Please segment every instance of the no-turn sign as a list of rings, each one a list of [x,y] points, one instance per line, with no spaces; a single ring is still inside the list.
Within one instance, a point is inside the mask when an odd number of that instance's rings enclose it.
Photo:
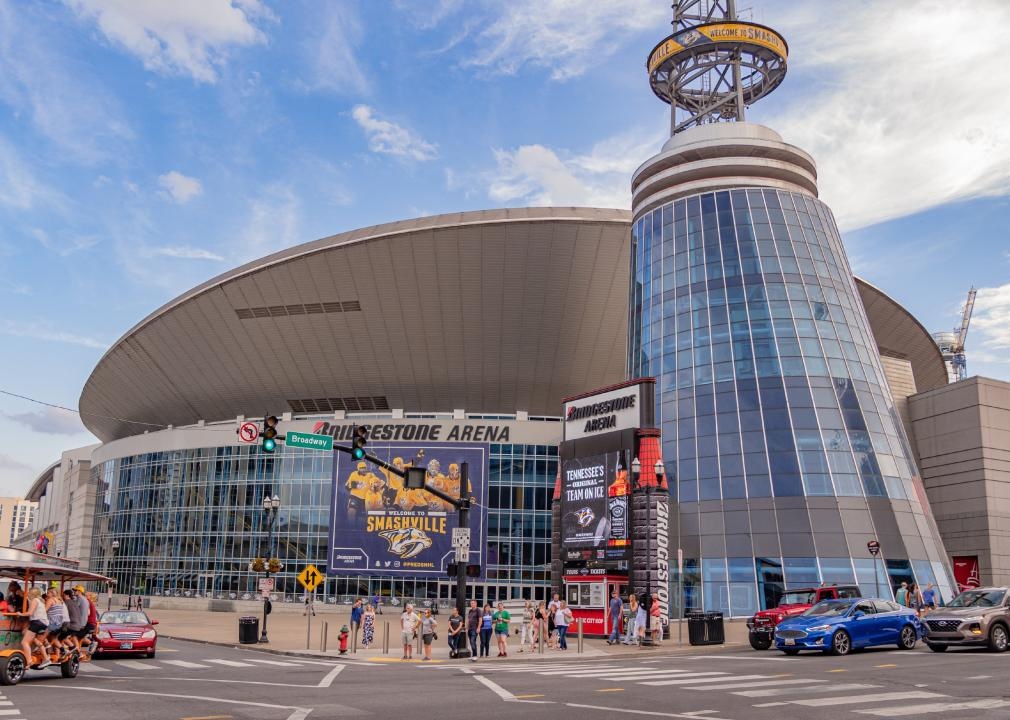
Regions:
[[[239,440],[244,443],[252,443],[256,441],[259,436],[259,428],[254,422],[244,422],[239,427],[237,432]]]

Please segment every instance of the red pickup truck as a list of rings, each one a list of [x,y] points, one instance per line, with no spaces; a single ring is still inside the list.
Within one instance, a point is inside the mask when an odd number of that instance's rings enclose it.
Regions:
[[[845,598],[858,598],[863,595],[857,585],[832,585],[812,588],[805,588],[789,590],[782,595],[776,608],[758,611],[748,622],[750,645],[757,650],[766,650],[771,646],[775,627],[783,620],[800,614],[822,600]]]

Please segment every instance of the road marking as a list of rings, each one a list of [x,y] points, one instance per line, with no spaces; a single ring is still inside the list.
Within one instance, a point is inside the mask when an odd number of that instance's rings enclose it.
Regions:
[[[161,662],[188,669],[198,669],[207,668],[208,666],[203,664],[180,660],[165,660]]]
[[[723,676],[721,677],[708,677],[697,679],[693,678],[687,679],[678,678],[673,680],[651,681],[640,682],[639,684],[650,686],[687,685],[717,683],[732,680],[754,680],[767,679],[769,676],[761,675],[755,675],[729,676],[725,673],[710,672],[708,673],[698,673],[694,676],[710,675]]]
[[[826,683],[826,680],[806,679],[788,679],[790,680],[743,682],[738,683],[734,682],[718,686],[717,688],[705,687],[688,687],[682,688],[688,690],[696,690],[715,689],[722,690],[752,688],[769,688],[781,686],[796,685],[807,685],[817,683]]]
[[[976,680],[989,679],[993,677],[990,675],[978,675],[980,676],[975,676],[964,678],[967,680]]]
[[[882,665],[877,665],[873,667],[880,668],[893,668],[898,666],[895,664],[880,664]]]
[[[181,718],[181,720],[234,720],[234,716],[216,715],[211,716],[197,716]]]
[[[573,667],[560,669],[552,667],[548,670],[540,671],[540,668],[532,668],[528,666],[521,669],[527,671],[534,670],[543,675],[559,675],[573,673],[582,673],[580,672],[590,673],[613,672],[627,669],[627,666],[609,665],[596,666],[588,667]]]
[[[326,688],[330,687],[333,681],[340,673],[344,669],[345,665],[336,665],[327,675],[322,678],[318,684],[318,687],[322,688]]]
[[[7,710],[0,710],[0,716],[9,716],[20,715],[20,711],[16,709]]]
[[[825,672],[834,673],[840,673],[847,672],[847,670],[845,669],[832,669]]]
[[[1010,706],[1010,701],[993,698],[960,702],[937,703],[891,708],[854,710],[858,713],[874,715],[881,717],[897,717],[930,713],[947,712],[957,710],[976,710],[995,709]]]
[[[545,696],[542,694],[525,694],[521,695],[514,696],[518,699],[529,699],[543,697]]]
[[[7,700],[0,700],[0,706],[12,706],[14,702]]]
[[[919,691],[912,691],[908,692],[901,692],[881,693],[857,696],[837,696],[824,698],[793,700],[788,701],[792,704],[810,707],[821,707],[848,704],[854,704],[872,702],[897,701],[903,700],[940,698],[949,696],[943,694]]]
[[[596,690],[598,692],[621,692],[625,690],[624,688],[601,688]]]
[[[274,660],[260,659],[246,658],[250,662],[275,666],[296,667],[300,666],[300,664],[296,662],[280,661]]]
[[[482,675],[474,675],[473,677],[493,692],[502,700],[508,702],[524,702],[536,704],[553,704],[553,701],[531,700],[527,700],[516,696],[501,686]]]
[[[102,667],[93,663],[81,663],[79,667],[79,671],[87,673],[106,673],[111,671],[107,668]]]
[[[786,693],[845,692],[872,689],[880,687],[876,685],[866,684],[832,684],[823,686],[791,688],[787,690],[771,689],[773,688],[734,692],[732,694],[744,697],[758,698],[763,697],[776,697]]]
[[[777,702],[772,702],[755,704],[751,707],[759,708],[776,707],[788,705],[790,703],[781,701],[775,701]]]
[[[668,713],[655,711],[637,710],[625,708],[570,703],[566,703],[566,706],[574,708],[599,710],[610,713],[621,713],[652,716],[681,719],[684,720],[697,720],[700,715],[708,714],[714,712],[710,710],[696,711],[689,713]],[[724,717],[719,720],[727,720]]]
[[[141,670],[155,670],[160,669],[158,665],[129,660],[118,660],[114,662],[118,665],[132,669]]]
[[[156,693],[148,691],[138,691],[103,688],[66,684],[53,684],[47,683],[43,685],[47,690],[51,688],[57,689],[139,695],[150,697],[161,697],[203,701],[227,704],[231,704],[293,711],[286,720],[304,720],[312,710],[311,708],[304,708],[296,706],[274,704],[241,700],[211,697],[164,693]],[[32,684],[27,686],[42,688],[43,684]]]
[[[230,667],[254,667],[248,663],[223,659],[207,659],[206,662],[208,662]]]

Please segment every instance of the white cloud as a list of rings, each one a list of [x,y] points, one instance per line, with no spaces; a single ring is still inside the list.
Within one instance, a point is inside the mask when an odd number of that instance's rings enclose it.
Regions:
[[[214,83],[217,79],[217,68],[225,62],[229,49],[263,43],[267,38],[254,21],[274,18],[268,8],[257,0],[181,0],[161,1],[115,0],[65,0],[70,7],[82,17],[95,21],[107,39],[139,58],[147,69],[164,74],[187,75],[200,82]]]
[[[31,470],[30,466],[6,454],[0,454],[0,470],[16,470],[20,471],[27,470]]]
[[[513,150],[494,150],[498,168],[485,176],[491,200],[506,203],[522,202],[534,205],[587,206],[626,208],[630,206],[630,174],[646,158],[659,150],[663,134],[644,131],[634,131],[609,138],[596,144],[589,152],[581,155],[555,150],[538,144],[521,146]]]
[[[76,345],[95,349],[104,350],[110,347],[108,343],[92,338],[54,329],[45,324],[14,321],[0,318],[0,334],[18,337]]]
[[[162,246],[151,249],[151,254],[156,255],[180,259],[223,261],[226,259],[222,256],[205,249],[188,246]]]
[[[604,2],[586,2],[582,0],[514,0],[492,6],[499,11],[474,38],[474,50],[465,64],[481,67],[494,74],[514,74],[527,65],[548,68],[553,79],[561,81],[581,75],[588,69],[601,63],[632,35],[647,31],[655,35],[657,41],[668,25],[670,12],[668,3],[638,0],[608,0]]]
[[[290,185],[277,184],[267,188],[256,198],[252,200],[246,213],[248,221],[243,230],[237,234],[239,244],[238,255],[243,262],[261,257],[264,253],[275,252],[302,241],[301,234],[301,202]]]
[[[1010,185],[1010,94],[999,89],[1010,86],[1010,64],[1002,61],[1006,51],[1000,34],[978,30],[1010,26],[1010,5],[1002,0],[977,0],[967,12],[962,5],[915,0],[901,4],[864,2],[846,3],[846,12],[828,12],[826,3],[814,7],[783,2],[781,15],[772,23],[790,40],[790,74],[782,90],[797,82],[804,83],[786,110],[767,117],[766,123],[782,133],[784,139],[811,153],[818,163],[821,195],[833,208],[842,229],[851,230],[956,201],[1009,193]],[[873,28],[899,28],[903,38],[912,39],[913,49],[896,47],[893,33],[866,33]],[[765,101],[761,109],[777,104],[774,96]],[[971,36],[971,42],[951,41]]]
[[[95,236],[83,236],[71,234],[61,235],[56,239],[52,238],[49,233],[40,228],[31,228],[30,233],[44,248],[62,257],[67,257],[76,253],[85,251],[90,249],[99,243],[99,238]]]
[[[969,360],[973,359],[986,362],[1010,363],[1010,283],[995,287],[978,289],[967,343]]]
[[[22,210],[31,208],[40,196],[48,195],[49,191],[38,182],[32,172],[21,159],[15,148],[0,137],[0,205]]]
[[[366,105],[356,105],[351,112],[352,116],[365,133],[368,140],[369,148],[374,152],[391,155],[395,157],[419,161],[431,160],[437,156],[437,146],[426,141],[411,131],[393,122],[377,117],[373,108]]]
[[[16,295],[28,295],[33,291],[29,285],[9,280],[0,280],[0,292],[4,292]]]
[[[363,69],[357,59],[355,52],[363,37],[363,30],[360,22],[352,8],[344,2],[330,2],[318,6],[317,11],[311,15],[313,23],[302,49],[309,76],[299,83],[305,91],[323,90],[343,94],[360,94],[368,92],[369,84]]]
[[[46,407],[36,412],[14,413],[3,413],[4,416],[39,433],[61,435],[74,435],[87,433],[78,415],[72,412],[52,407]]]
[[[171,199],[178,204],[184,204],[202,193],[202,184],[197,178],[187,176],[177,171],[173,170],[158,177],[158,182],[163,190],[163,195]]]

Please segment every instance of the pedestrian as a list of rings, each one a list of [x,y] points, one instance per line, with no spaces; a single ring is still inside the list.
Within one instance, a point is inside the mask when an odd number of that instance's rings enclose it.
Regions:
[[[314,609],[314,604],[313,599],[311,594],[307,593],[304,596],[304,605],[303,616],[306,616],[310,614],[313,616],[317,615]],[[353,615],[353,609],[352,611],[352,617]]]
[[[450,658],[457,658],[460,643],[464,635],[464,621],[459,612],[458,608],[454,606],[448,620],[448,636],[447,638],[450,651]]]
[[[33,586],[28,593],[29,602],[28,607],[28,625],[23,628],[20,647],[24,656],[31,663],[37,636],[46,632],[49,624],[41,589]],[[53,664],[43,649],[43,659],[36,667],[40,669]]]
[[[619,638],[621,617],[623,609],[623,605],[618,590],[614,588],[609,605],[609,616],[612,624],[611,631],[607,640],[607,645],[612,645],[617,643]]]
[[[485,604],[481,614],[480,635],[480,657],[489,657],[489,647],[493,629],[493,613],[490,604]]]
[[[924,603],[923,596],[918,584],[912,583],[909,588],[908,596],[909,602],[909,607],[916,611],[917,615],[921,616]]]
[[[433,640],[437,639],[437,622],[433,615],[430,607],[425,609],[421,624],[421,633],[423,648],[423,654],[422,661],[431,661],[432,644]]]
[[[466,621],[466,630],[471,652],[470,658],[472,662],[476,662],[478,654],[477,641],[482,622],[482,614],[479,608],[476,600],[471,599]]]
[[[353,603],[350,615],[351,631],[356,643],[357,636],[363,615],[362,599],[358,598]]]
[[[401,637],[403,648],[403,655],[402,659],[412,660],[413,645],[417,634],[417,627],[419,619],[413,608],[412,604],[408,603],[400,617],[401,627]]]
[[[558,593],[554,593],[552,599],[548,604],[547,608],[548,622],[548,646],[553,649],[556,645],[556,625],[555,620],[557,611],[559,610],[561,605],[560,598]]]
[[[500,600],[497,604],[497,612],[494,613],[493,621],[498,651],[498,657],[507,657],[507,645],[510,629],[510,613],[504,607],[503,603]]]
[[[139,612],[143,612],[143,598],[139,593],[136,598],[136,610]]]
[[[80,642],[79,636],[86,623],[88,612],[86,601],[83,607],[77,600],[73,589],[67,588],[63,593],[63,601],[67,611],[68,623],[60,634],[60,640],[70,640],[64,645],[70,649],[79,649]]]
[[[630,645],[634,644],[636,635],[636,620],[638,612],[638,604],[636,595],[630,592],[629,597],[629,610],[626,622],[625,637],[623,641],[623,645]]]
[[[659,645],[661,641],[662,630],[661,609],[659,599],[657,594],[652,594],[651,599],[651,604],[649,622],[651,630],[651,640],[653,645]]]
[[[528,640],[530,647],[530,652],[533,652],[533,636],[535,632],[534,606],[530,600],[526,600],[523,611],[520,633],[519,653],[523,653],[525,646]]]
[[[900,585],[895,594],[895,599],[898,604],[904,606],[908,606],[908,596],[907,583],[903,581]]]
[[[535,635],[533,639],[533,643],[543,642],[549,639],[548,632],[548,623],[547,616],[548,614],[545,603],[542,601],[538,603],[535,613]],[[531,652],[534,650],[531,645]]]
[[[558,634],[558,649],[564,651],[568,649],[566,637],[568,628],[574,619],[571,611],[568,607],[566,602],[560,601],[559,608],[555,614],[555,624]]]
[[[24,596],[20,584],[16,581],[11,581],[8,586],[7,601],[8,605],[13,613],[21,613],[25,610],[24,605]]]
[[[363,638],[362,647],[366,649],[370,648],[374,640],[375,618],[375,609],[372,604],[368,604],[365,608],[362,619],[363,623]]]
[[[377,614],[382,614],[381,603],[381,598],[377,593],[373,598],[373,604],[376,610]]]
[[[642,602],[639,601],[635,617],[635,628],[636,640],[639,645],[643,644],[646,625],[647,623],[647,614],[645,606]]]
[[[933,583],[928,583],[922,594],[923,596],[923,608],[922,615],[924,616],[936,608],[936,592]]]

